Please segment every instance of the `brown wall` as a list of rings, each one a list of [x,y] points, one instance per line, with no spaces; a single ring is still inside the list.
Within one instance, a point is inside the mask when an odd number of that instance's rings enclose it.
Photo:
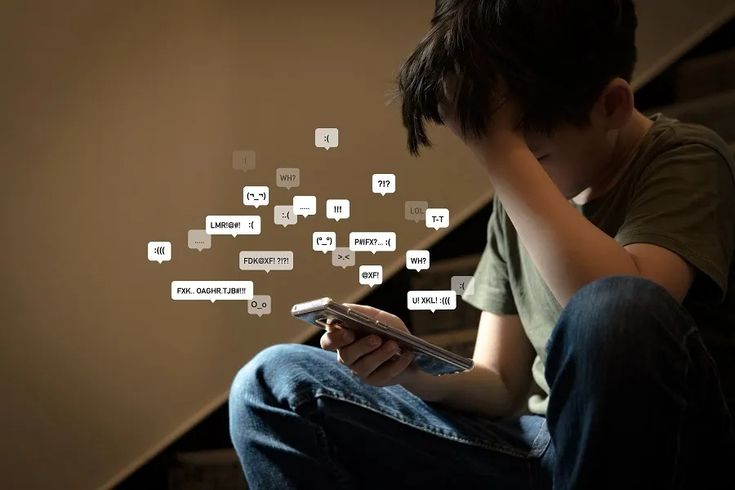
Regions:
[[[181,2],[4,2],[0,10],[0,194],[2,209],[0,315],[0,486],[7,488],[94,488],[118,479],[221,402],[238,367],[268,344],[303,339],[311,330],[288,317],[291,303],[328,294],[341,301],[358,299],[366,290],[357,284],[357,269],[333,269],[328,257],[310,250],[311,231],[335,230],[342,246],[349,231],[390,230],[399,232],[396,254],[358,255],[358,262],[400,268],[404,250],[428,245],[442,234],[403,220],[403,200],[420,198],[449,209],[454,223],[489,199],[492,187],[481,169],[446,131],[435,131],[437,147],[419,160],[408,157],[396,107],[384,104],[398,65],[424,31],[434,2],[417,0],[365,2],[322,0],[269,2],[233,1]],[[202,226],[205,214],[242,214],[242,185],[271,185],[271,206],[256,212],[264,217],[261,237],[213,237],[213,249],[199,253],[186,248],[186,230]],[[170,280],[252,279],[257,293],[273,295],[273,315],[258,318],[247,315],[244,302],[171,302],[169,295]],[[236,266],[239,249],[294,249],[296,268],[290,272],[240,272]],[[285,230],[272,224],[272,205],[289,203],[293,193],[318,195],[319,214]],[[646,35],[641,64],[650,67],[683,38],[677,31],[661,36],[657,17],[650,15],[641,21]],[[334,224],[323,219],[326,198],[352,198],[352,219]],[[394,196],[376,197],[370,193],[370,173],[396,172],[399,190]],[[328,152],[313,148],[314,127],[339,126],[341,147]],[[146,243],[150,240],[172,240],[174,261],[160,265],[146,261]],[[249,148],[258,150],[257,170],[243,174],[231,170],[231,150]],[[701,15],[681,16],[677,28],[689,32],[717,17],[725,2],[713,2]],[[301,189],[289,191],[275,187],[275,168],[283,166],[301,167]]]

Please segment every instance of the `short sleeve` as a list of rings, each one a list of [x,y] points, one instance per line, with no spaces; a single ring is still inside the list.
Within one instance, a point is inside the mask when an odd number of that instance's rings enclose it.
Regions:
[[[517,310],[510,285],[505,250],[506,249],[504,227],[503,225],[505,214],[498,199],[493,197],[493,209],[488,224],[486,245],[474,274],[462,296],[463,300],[481,310],[501,315],[517,314]]]
[[[673,251],[693,265],[699,271],[691,290],[692,294],[702,294],[701,300],[716,304],[723,302],[727,289],[728,274],[735,246],[735,179],[733,175],[732,164],[722,153],[705,144],[694,143],[681,146],[663,153],[650,162],[641,174],[634,188],[623,223],[614,238],[623,246],[632,243],[652,243]]]

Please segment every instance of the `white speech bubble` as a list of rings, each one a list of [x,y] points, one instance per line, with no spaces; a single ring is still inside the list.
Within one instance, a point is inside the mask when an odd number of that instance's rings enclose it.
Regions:
[[[251,150],[235,150],[232,154],[232,165],[233,169],[237,170],[246,171],[255,169],[256,163],[256,155],[255,151]]]
[[[234,237],[238,235],[259,235],[261,231],[261,218],[257,215],[207,215],[205,223],[205,230],[208,235],[231,235]]]
[[[405,201],[404,214],[404,218],[411,221],[418,222],[425,221],[425,214],[428,207],[428,201]]]
[[[171,281],[171,300],[207,300],[213,302],[220,300],[249,300],[253,298],[253,281]]]
[[[293,210],[293,205],[278,205],[274,207],[274,224],[281,225],[285,228],[286,227],[297,223],[297,217]]]
[[[293,210],[296,215],[305,217],[316,214],[316,196],[294,196],[292,202]]]
[[[349,235],[349,248],[354,251],[369,251],[374,254],[378,251],[395,251],[396,247],[396,236],[395,232],[351,232]]]
[[[452,310],[456,309],[456,293],[452,290],[416,290],[407,292],[407,306],[409,310],[428,310],[434,312],[437,310]]]
[[[243,204],[247,206],[252,206],[257,207],[269,204],[269,186],[245,186],[243,189]]]
[[[188,231],[187,240],[188,244],[188,248],[197,250],[200,252],[204,249],[210,249],[212,241],[211,236],[206,233],[206,230],[202,229],[192,229]]]
[[[473,276],[451,276],[451,289],[458,295],[462,295],[465,291],[470,295],[474,294],[474,280]]]
[[[427,208],[425,214],[425,224],[427,228],[433,228],[437,230],[441,228],[447,228],[449,225],[449,210],[446,208]]]
[[[149,241],[148,244],[147,253],[149,261],[158,262],[159,264],[165,261],[170,261],[171,259],[172,249],[171,242],[167,241]]]
[[[321,251],[324,253],[335,250],[336,248],[336,232],[313,232],[312,239],[312,246],[314,251]]]
[[[355,252],[351,251],[348,247],[336,247],[332,252],[332,265],[337,267],[341,267],[344,269],[355,265]]]
[[[429,269],[430,265],[430,254],[429,250],[407,250],[406,253],[406,268],[412,270],[419,271]]]
[[[350,201],[347,199],[328,199],[326,202],[326,215],[328,219],[333,219],[337,221],[341,219],[346,219],[350,217]]]
[[[369,285],[371,287],[382,283],[383,271],[383,267],[380,265],[361,265],[359,268],[359,284]]]
[[[318,148],[324,148],[327,150],[334,147],[338,147],[339,141],[339,132],[338,128],[315,128],[315,146]]]
[[[285,188],[289,189],[301,186],[300,185],[300,168],[278,168],[276,171],[276,183],[277,187]]]
[[[240,270],[262,270],[267,273],[273,270],[293,270],[293,251],[241,251],[239,255],[239,266]]]
[[[248,313],[252,315],[257,315],[260,317],[263,315],[267,315],[271,314],[271,295],[253,295],[252,299],[248,300]]]
[[[372,174],[372,192],[378,194],[384,195],[388,193],[396,193],[396,179],[395,174]]]

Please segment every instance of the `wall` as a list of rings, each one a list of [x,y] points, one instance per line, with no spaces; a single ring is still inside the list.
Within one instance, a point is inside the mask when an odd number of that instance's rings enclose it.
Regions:
[[[273,343],[302,340],[313,331],[288,316],[291,303],[328,294],[341,301],[357,300],[366,290],[357,284],[357,269],[334,269],[327,256],[310,251],[311,231],[335,230],[343,246],[349,230],[398,230],[397,254],[358,255],[358,263],[381,263],[391,270],[402,266],[403,250],[422,247],[443,235],[403,219],[403,200],[414,199],[449,208],[455,223],[490,199],[491,186],[482,170],[446,131],[433,131],[436,148],[417,160],[408,156],[396,106],[385,104],[397,67],[426,29],[433,1],[346,2],[337,0],[264,2],[222,0],[203,2],[4,2],[0,10],[0,195],[3,225],[0,302],[0,483],[5,488],[93,488],[114,483],[225,400],[231,377],[256,352]],[[285,229],[272,225],[272,207],[257,212],[264,217],[262,237],[214,237],[212,250],[197,252],[186,248],[186,230],[202,226],[205,214],[240,214],[243,184],[271,185],[271,205],[289,203],[294,193],[318,195],[320,214]],[[713,1],[664,20],[646,7],[643,18],[642,70],[653,67],[679,46],[683,32],[695,32],[720,17],[726,3]],[[173,302],[168,294],[171,279],[253,279],[257,293],[273,295],[273,314],[260,318],[247,315],[243,302]],[[291,272],[243,272],[237,269],[237,252],[246,249],[294,249],[296,268]],[[352,198],[352,219],[330,224],[323,217],[324,198]],[[398,193],[379,198],[370,193],[370,174],[381,171],[398,174]],[[327,152],[313,148],[313,129],[324,125],[340,128],[340,147]],[[148,240],[173,241],[173,262],[160,264],[147,262],[145,251]],[[301,189],[290,191],[274,187],[276,167],[301,167]],[[257,151],[257,170],[243,174],[231,169],[231,151],[251,148]]]

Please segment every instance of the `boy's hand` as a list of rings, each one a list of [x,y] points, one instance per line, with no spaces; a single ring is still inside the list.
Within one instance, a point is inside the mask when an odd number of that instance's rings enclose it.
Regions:
[[[439,111],[445,125],[471,149],[475,155],[482,159],[489,155],[496,156],[508,151],[513,147],[528,147],[524,137],[517,128],[520,117],[520,111],[518,105],[513,99],[509,98],[495,111],[489,119],[485,133],[479,136],[463,135],[461,131],[461,125],[450,97],[451,86],[447,85],[444,102],[439,105]]]
[[[355,333],[336,324],[332,324],[327,327],[327,332],[323,334],[319,343],[324,350],[337,351],[339,363],[347,365],[353,373],[368,384],[381,387],[409,382],[418,375],[419,369],[411,363],[413,356],[411,352],[405,351],[401,352],[397,343],[392,340],[383,341],[380,337],[373,335],[356,338]],[[345,306],[399,330],[409,333],[408,329],[400,318],[387,312],[369,306],[345,303]],[[378,343],[371,343],[371,339],[376,339]]]

